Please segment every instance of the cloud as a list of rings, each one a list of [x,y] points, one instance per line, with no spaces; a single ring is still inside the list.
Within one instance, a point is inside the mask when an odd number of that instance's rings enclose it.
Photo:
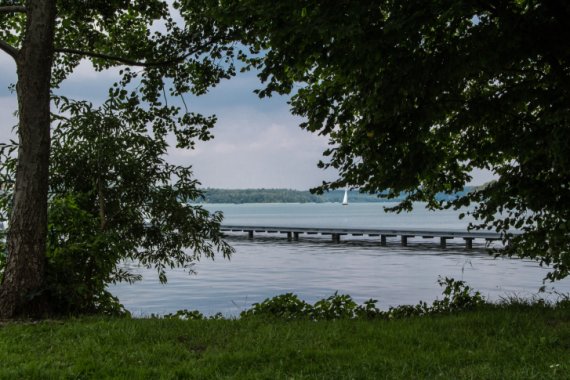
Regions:
[[[493,173],[492,171],[485,169],[474,169],[471,173],[472,179],[468,184],[468,185],[475,186],[481,185],[490,181],[498,179],[498,176],[494,174]]]
[[[327,144],[327,139],[310,133],[299,128],[300,119],[289,114],[285,101],[283,98],[280,109],[273,106],[273,113],[265,112],[262,105],[252,106],[229,107],[216,110],[219,120],[214,130],[215,138],[207,142],[200,142],[194,151],[171,149],[170,159],[176,163],[193,166],[195,174],[205,187],[238,188],[251,188],[255,187],[307,189],[318,185],[324,180],[333,179],[336,173],[327,173],[315,166]]]
[[[336,173],[323,171],[316,166],[327,146],[328,139],[302,130],[298,125],[302,122],[301,118],[291,115],[287,102],[289,97],[282,96],[260,99],[252,90],[261,86],[255,73],[241,73],[236,77],[222,83],[202,97],[189,97],[187,103],[192,111],[207,114],[216,114],[218,121],[213,131],[215,138],[207,142],[198,142],[195,150],[191,151],[172,148],[169,155],[171,161],[179,164],[192,165],[196,176],[205,187],[238,188],[283,188],[306,189],[319,185],[323,180],[330,180],[336,178]]]
[[[119,74],[120,67],[114,67],[110,69],[101,71],[95,71],[90,61],[86,60],[82,60],[81,62],[68,77],[64,80],[59,89],[53,91],[58,95],[63,95],[72,99],[79,100],[87,100],[97,104],[103,103],[106,99],[108,94],[108,90],[116,81],[120,79]]]

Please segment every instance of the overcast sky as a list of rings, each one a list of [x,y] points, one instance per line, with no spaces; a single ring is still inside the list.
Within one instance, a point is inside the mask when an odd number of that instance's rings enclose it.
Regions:
[[[269,99],[259,99],[252,91],[260,85],[254,73],[246,73],[225,81],[204,96],[197,98],[189,98],[190,111],[217,115],[219,121],[213,131],[216,138],[207,142],[199,142],[193,151],[172,148],[169,153],[169,162],[192,166],[196,177],[204,187],[229,188],[287,188],[303,190],[319,185],[323,180],[335,179],[335,172],[318,169],[316,165],[327,145],[327,139],[305,131],[298,127],[301,119],[290,115],[286,97],[273,97]],[[86,99],[98,103],[103,101],[109,87],[117,77],[113,72],[96,73],[87,62],[81,65],[64,83],[58,93],[75,99]],[[16,81],[15,65],[7,55],[0,51],[0,143],[16,136],[10,131],[16,120],[13,114],[17,107],[16,96],[8,91],[8,86]],[[488,173],[474,173],[473,184],[480,184],[491,179]]]
[[[235,188],[282,188],[305,189],[319,185],[323,180],[335,178],[335,172],[327,173],[315,166],[327,144],[327,139],[305,131],[298,127],[300,119],[290,114],[286,97],[273,97],[269,99],[260,99],[252,92],[260,84],[254,73],[246,73],[225,81],[207,95],[196,98],[187,97],[189,110],[207,115],[215,114],[219,120],[213,131],[215,139],[205,142],[198,142],[194,151],[171,148],[169,155],[169,162],[192,166],[196,177],[204,187]],[[103,101],[109,87],[117,77],[111,72],[96,73],[88,63],[78,68],[57,93],[76,99],[87,99],[99,104]],[[10,94],[7,87],[16,80],[14,65],[6,55],[0,52],[0,142],[12,137],[11,128],[16,122],[13,113],[17,106],[15,94]]]

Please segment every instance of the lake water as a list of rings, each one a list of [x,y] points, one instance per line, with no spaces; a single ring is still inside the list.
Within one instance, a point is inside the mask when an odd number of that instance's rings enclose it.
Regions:
[[[220,312],[227,316],[236,315],[253,304],[275,295],[292,292],[310,303],[337,292],[350,295],[359,302],[372,298],[379,300],[378,305],[382,308],[403,304],[414,304],[421,300],[429,302],[441,297],[441,289],[437,283],[438,275],[462,280],[491,300],[512,296],[529,297],[536,295],[548,270],[533,261],[490,257],[483,241],[474,241],[474,249],[466,250],[462,239],[449,240],[446,250],[439,248],[437,239],[410,238],[407,247],[400,246],[398,238],[388,239],[388,246],[380,246],[378,238],[358,237],[345,237],[341,243],[334,243],[327,237],[301,235],[300,241],[288,241],[284,235],[257,234],[252,241],[241,233],[232,233],[227,240],[237,250],[230,260],[221,259],[200,261],[194,266],[195,276],[180,270],[169,271],[167,285],[159,284],[156,272],[129,264],[131,270],[143,274],[144,280],[133,285],[121,284],[109,288],[134,315],[166,314],[181,309],[196,309],[208,315]],[[207,210],[223,210],[226,224],[311,227],[398,228],[465,230],[469,220],[458,220],[458,212],[452,210],[429,212],[419,203],[411,214],[385,214],[382,207],[393,205],[389,203],[360,203],[344,207],[339,204],[280,204],[206,205]],[[566,294],[570,292],[570,280],[564,280],[553,284],[547,283],[547,293],[540,293],[541,297],[557,298],[555,292]]]

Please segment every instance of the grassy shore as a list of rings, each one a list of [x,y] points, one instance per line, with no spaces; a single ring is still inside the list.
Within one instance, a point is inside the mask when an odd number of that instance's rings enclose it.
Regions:
[[[437,378],[455,379],[567,379],[570,372],[570,310],[538,307],[509,306],[505,307],[486,307],[478,311],[394,320],[352,321],[271,321],[260,319],[187,321],[158,319],[88,318],[32,323],[9,323],[0,325],[0,379],[86,378],[171,379],[383,379]]]

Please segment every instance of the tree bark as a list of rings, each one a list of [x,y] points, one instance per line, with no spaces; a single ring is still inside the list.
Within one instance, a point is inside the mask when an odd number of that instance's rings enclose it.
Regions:
[[[27,20],[25,36],[20,50],[16,58],[18,78],[17,93],[19,112],[19,146],[13,209],[11,214],[7,242],[8,256],[3,281],[0,288],[0,318],[11,318],[42,315],[48,312],[49,306],[42,294],[45,277],[45,257],[47,230],[47,208],[50,138],[50,87],[51,73],[54,51],[53,45],[56,10],[55,0],[26,0]]]

